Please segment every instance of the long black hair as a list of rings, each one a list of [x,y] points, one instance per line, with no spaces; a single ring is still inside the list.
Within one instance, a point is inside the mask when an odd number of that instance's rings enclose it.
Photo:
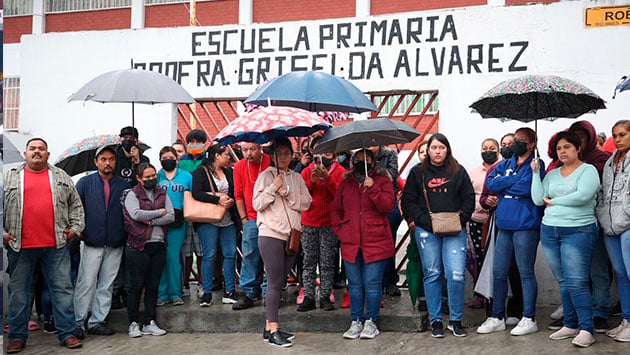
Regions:
[[[457,174],[459,170],[459,165],[458,161],[454,158],[452,154],[452,150],[449,142],[445,135],[437,133],[432,135],[429,139],[427,143],[427,153],[425,158],[421,165],[421,171],[425,175],[429,165],[431,164],[429,151],[431,146],[432,142],[436,140],[446,146],[447,150],[443,165],[445,167],[447,174],[452,176]]]
[[[214,172],[214,167],[213,165],[216,160],[216,154],[222,154],[226,151],[226,147],[219,144],[214,144],[207,148],[206,154],[202,162],[202,163],[210,169],[210,171]]]

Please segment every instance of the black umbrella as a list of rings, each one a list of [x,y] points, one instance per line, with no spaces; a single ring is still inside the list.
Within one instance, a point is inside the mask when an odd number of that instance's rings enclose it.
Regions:
[[[360,120],[351,122],[347,124],[329,129],[322,137],[313,151],[314,155],[329,152],[337,153],[359,148],[363,148],[371,146],[375,146],[410,142],[420,134],[417,131],[405,123],[400,121],[393,120],[386,118]]]

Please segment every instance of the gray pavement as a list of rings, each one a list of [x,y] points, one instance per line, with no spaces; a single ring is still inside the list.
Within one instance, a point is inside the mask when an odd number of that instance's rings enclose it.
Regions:
[[[448,333],[444,339],[432,339],[429,332],[414,333],[392,332],[382,332],[375,340],[344,340],[340,333],[298,333],[291,349],[277,349],[263,342],[261,333],[170,333],[161,337],[147,336],[130,340],[124,332],[110,337],[88,336],[84,342],[84,349],[71,351],[60,346],[55,335],[45,334],[41,331],[33,332],[29,338],[24,354],[184,354],[258,354],[262,352],[277,353],[321,354],[334,353],[357,354],[396,354],[400,353],[427,354],[529,354],[630,354],[630,344],[618,343],[602,334],[596,335],[597,343],[587,349],[575,348],[569,340],[555,341],[547,339],[550,332],[546,328],[550,320],[548,316],[554,307],[538,307],[539,333],[521,337],[510,336],[508,331],[486,335],[477,335],[474,328],[485,319],[485,310],[465,310],[464,323],[468,328],[469,336],[465,338],[456,338]],[[619,321],[619,317],[612,317],[609,322],[615,326]],[[286,312],[284,307],[280,313]]]

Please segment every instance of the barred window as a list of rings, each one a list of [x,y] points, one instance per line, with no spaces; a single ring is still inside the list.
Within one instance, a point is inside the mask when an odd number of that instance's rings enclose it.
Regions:
[[[47,0],[45,12],[51,13],[82,11],[116,8],[120,8],[131,7],[132,0]]]
[[[394,116],[403,116],[412,103],[416,95],[417,94],[409,94],[405,96],[393,115]],[[426,93],[424,94],[419,94],[420,97],[409,114],[420,114],[426,104],[430,100],[432,93]],[[379,115],[382,116],[388,116],[401,95],[391,95],[384,105]],[[435,99],[427,111],[428,114],[437,112],[439,109],[439,96]],[[374,102],[377,107],[381,104],[385,97],[386,96],[375,96]]]
[[[2,84],[3,84],[3,124],[4,130],[11,131],[18,131],[19,102],[20,86],[20,77],[5,77]]]
[[[3,0],[4,7],[3,16],[8,17],[12,16],[16,16],[31,15],[33,11],[33,0]]]

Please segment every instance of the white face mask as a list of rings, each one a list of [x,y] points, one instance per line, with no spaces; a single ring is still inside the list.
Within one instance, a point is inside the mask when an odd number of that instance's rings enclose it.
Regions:
[[[204,143],[199,143],[195,144],[188,144],[188,149],[195,150],[199,149],[203,149],[205,145]]]

